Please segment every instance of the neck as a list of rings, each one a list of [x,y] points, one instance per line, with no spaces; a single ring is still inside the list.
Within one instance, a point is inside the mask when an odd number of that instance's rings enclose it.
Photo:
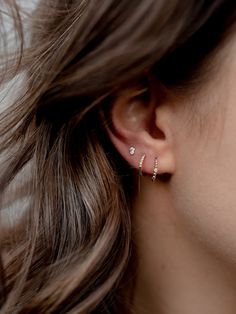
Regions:
[[[164,314],[200,314],[198,313],[207,314],[236,314],[236,270],[228,265],[206,249],[188,233],[178,220],[177,214],[175,213],[173,204],[168,200],[168,192],[163,183],[158,186],[158,193],[155,184],[147,182],[143,187],[135,205],[133,213],[134,227],[134,234],[136,245],[138,262],[136,282],[133,293],[133,306],[135,314],[153,313]],[[155,194],[155,202],[149,200]]]

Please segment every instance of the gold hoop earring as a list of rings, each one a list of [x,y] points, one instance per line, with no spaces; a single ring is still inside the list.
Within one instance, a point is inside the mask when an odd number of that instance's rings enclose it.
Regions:
[[[144,160],[146,156],[146,154],[143,154],[140,160],[139,165],[139,176],[142,176],[142,168]]]
[[[156,178],[158,171],[158,157],[156,157],[154,161],[153,173],[152,177],[152,181],[155,181],[156,179]]]

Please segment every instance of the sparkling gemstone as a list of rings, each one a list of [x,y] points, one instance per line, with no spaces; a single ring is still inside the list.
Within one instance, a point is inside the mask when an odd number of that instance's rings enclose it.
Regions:
[[[129,151],[130,155],[134,155],[135,153],[135,146],[134,148],[133,146],[129,148]]]

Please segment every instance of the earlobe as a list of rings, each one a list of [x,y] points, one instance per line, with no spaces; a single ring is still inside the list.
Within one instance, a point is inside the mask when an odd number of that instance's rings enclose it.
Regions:
[[[158,110],[158,105],[154,97],[150,98],[149,102],[145,103],[143,97],[137,98],[138,97],[133,98],[126,92],[117,97],[112,106],[111,119],[112,128],[107,129],[108,134],[112,142],[118,151],[122,156],[132,167],[137,169],[140,175],[148,174],[154,182],[158,174],[168,173],[172,174],[175,169],[175,161],[174,157],[173,146],[170,140],[170,130],[166,129],[164,124],[158,125],[159,121],[163,122],[168,120],[168,110]],[[157,116],[158,114],[166,116],[162,118]]]

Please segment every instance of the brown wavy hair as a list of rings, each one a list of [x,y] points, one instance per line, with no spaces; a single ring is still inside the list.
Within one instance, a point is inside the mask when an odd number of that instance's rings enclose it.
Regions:
[[[117,152],[109,140],[106,130],[111,124],[109,113],[115,98],[121,91],[131,86],[138,90],[149,91],[149,73],[167,90],[177,92],[193,90],[207,75],[211,57],[231,32],[236,10],[235,0],[217,0],[213,1],[193,0],[102,0],[39,0],[35,11],[28,12],[19,7],[15,1],[1,0],[2,23],[1,42],[1,73],[2,85],[8,81],[13,85],[9,92],[15,93],[14,99],[1,114],[1,179],[0,183],[2,206],[8,194],[8,202],[3,211],[6,216],[11,199],[27,197],[27,207],[22,210],[20,205],[14,210],[22,212],[12,225],[6,225],[2,219],[0,238],[1,249],[0,286],[1,313],[74,313],[123,313],[132,311],[132,286],[135,276],[135,251],[132,242],[131,210],[136,191],[136,173]],[[4,28],[4,15],[12,21],[15,31],[15,49],[9,47]],[[15,94],[16,81],[12,80],[17,75],[23,81]],[[22,189],[20,193],[12,189],[13,183]]]

